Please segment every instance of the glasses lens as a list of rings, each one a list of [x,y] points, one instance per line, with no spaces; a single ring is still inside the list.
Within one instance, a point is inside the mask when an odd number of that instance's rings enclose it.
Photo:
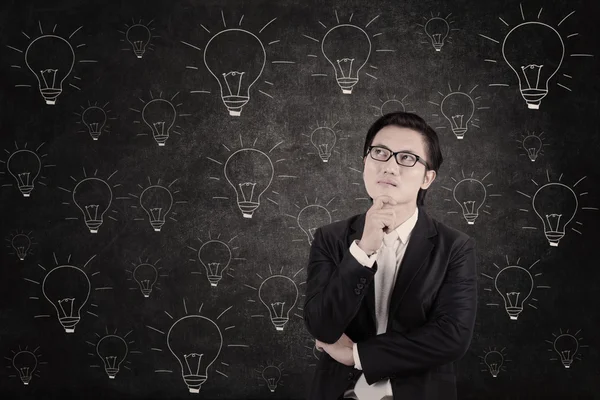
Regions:
[[[380,147],[372,147],[371,152],[370,152],[372,157],[376,160],[385,161],[389,159],[391,152],[388,150],[384,148]]]
[[[398,163],[405,166],[414,166],[414,165],[417,161],[417,159],[415,155],[408,153],[398,153],[396,156]]]

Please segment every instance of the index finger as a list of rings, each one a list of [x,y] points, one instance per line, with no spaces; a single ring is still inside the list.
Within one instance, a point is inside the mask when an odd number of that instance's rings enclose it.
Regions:
[[[383,208],[384,204],[390,204],[394,205],[397,204],[396,200],[391,197],[387,195],[382,195],[377,197],[374,201],[374,208],[379,209]]]

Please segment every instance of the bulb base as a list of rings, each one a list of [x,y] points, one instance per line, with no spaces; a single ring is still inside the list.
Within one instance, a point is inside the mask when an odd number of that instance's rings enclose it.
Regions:
[[[199,393],[202,385],[207,379],[207,375],[184,375],[184,380],[186,384],[188,387],[190,393]]]
[[[21,185],[23,186],[19,186],[19,190],[20,190],[24,197],[30,197],[30,193],[31,193],[34,187],[33,185]]]
[[[290,318],[276,317],[271,319],[273,324],[275,327],[277,331],[283,331],[285,326],[289,319]]]
[[[219,282],[222,278],[222,276],[214,275],[210,275],[209,274],[208,279],[211,285],[211,287],[217,287],[217,286]]]
[[[74,333],[75,331],[75,327],[80,320],[80,318],[78,317],[66,317],[64,318],[59,318],[59,321],[65,330],[66,333]]]
[[[46,88],[45,89],[41,89],[40,91],[47,105],[55,105],[57,97],[62,93],[62,89]]]
[[[517,320],[519,316],[523,309],[522,307],[506,307],[506,310],[511,320]]]
[[[155,232],[160,232],[163,225],[164,225],[164,221],[150,221],[150,223]]]

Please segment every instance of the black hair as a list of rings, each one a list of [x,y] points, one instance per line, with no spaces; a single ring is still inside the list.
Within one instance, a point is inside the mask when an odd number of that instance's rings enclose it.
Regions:
[[[429,166],[428,170],[438,171],[443,161],[441,150],[437,133],[417,114],[398,111],[386,114],[377,119],[371,126],[368,131],[365,140],[363,152],[363,160],[368,154],[368,150],[372,143],[377,133],[383,128],[387,126],[397,126],[411,129],[421,134],[425,143],[427,162]],[[427,190],[419,189],[417,197],[417,205],[423,205]],[[371,201],[374,200],[369,197]]]

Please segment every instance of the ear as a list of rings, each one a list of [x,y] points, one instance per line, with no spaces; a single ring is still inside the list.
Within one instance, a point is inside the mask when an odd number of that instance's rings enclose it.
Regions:
[[[424,175],[423,182],[420,187],[424,190],[428,189],[435,179],[437,174],[434,170],[428,170]]]

